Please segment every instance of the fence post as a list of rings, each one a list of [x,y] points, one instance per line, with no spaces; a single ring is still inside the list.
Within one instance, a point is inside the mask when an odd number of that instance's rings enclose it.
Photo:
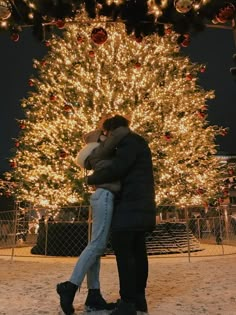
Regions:
[[[11,258],[11,262],[13,262],[13,258],[14,256],[15,250],[17,239],[16,235],[17,231],[17,211],[18,209],[16,203],[15,205],[15,212],[14,221],[15,219],[14,224],[14,229],[13,233],[14,237],[14,240],[12,248]]]
[[[45,226],[45,253],[44,251],[45,256],[47,256],[47,252],[48,242],[48,223],[46,219],[45,220],[44,224]]]
[[[185,217],[186,223],[187,237],[188,253],[188,260],[190,263],[190,256],[191,258],[190,250],[190,246],[189,231],[189,223],[188,212],[188,208],[189,207],[185,206]]]
[[[218,212],[219,213],[218,216],[219,216],[218,220],[219,220],[220,236],[221,240],[222,254],[223,255],[224,255],[224,251],[223,238],[223,231],[222,222],[222,218],[220,208]]]

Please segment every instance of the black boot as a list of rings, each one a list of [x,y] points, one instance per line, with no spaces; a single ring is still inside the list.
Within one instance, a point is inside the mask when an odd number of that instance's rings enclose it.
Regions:
[[[120,299],[116,309],[112,312],[111,313],[110,315],[136,315],[136,309],[135,304],[126,302]]]
[[[57,284],[57,293],[59,294],[60,298],[60,305],[65,315],[70,315],[74,314],[73,299],[74,301],[75,294],[78,288],[78,286],[68,281],[65,282]]]
[[[118,303],[107,303],[101,294],[100,289],[89,289],[88,292],[87,299],[86,297],[85,305],[86,311],[90,311],[107,310],[111,310],[115,308],[117,304]]]
[[[144,294],[139,294],[136,296],[135,303],[136,311],[144,312],[147,313],[148,311],[147,302]]]

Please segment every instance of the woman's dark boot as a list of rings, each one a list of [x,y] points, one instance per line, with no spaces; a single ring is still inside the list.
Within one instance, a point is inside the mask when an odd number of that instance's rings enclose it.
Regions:
[[[57,284],[57,293],[59,294],[60,298],[60,305],[65,315],[70,315],[74,314],[74,310],[73,303],[76,291],[77,291],[78,287],[78,286],[68,281],[65,282]]]
[[[100,289],[90,289],[89,288],[88,293],[85,303],[85,307],[86,311],[92,311],[107,310],[111,310],[115,308],[117,304],[115,303],[107,303],[103,297],[100,291]]]

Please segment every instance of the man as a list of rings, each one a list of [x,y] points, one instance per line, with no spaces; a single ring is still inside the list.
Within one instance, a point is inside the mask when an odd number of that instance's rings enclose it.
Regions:
[[[120,300],[116,309],[110,314],[115,315],[136,315],[136,311],[147,312],[147,304],[145,296],[145,291],[148,274],[148,261],[145,240],[145,232],[153,230],[155,226],[155,218],[156,214],[153,173],[151,154],[147,142],[139,135],[131,131],[118,143],[111,165],[104,169],[96,171],[91,175],[86,178],[89,185],[99,185],[108,182],[117,180],[121,180],[121,191],[116,197],[111,229],[112,233],[112,244],[116,257],[120,286]],[[117,115],[104,121],[103,125],[104,133],[109,137],[115,129],[122,126],[128,127],[129,121],[122,116]]]

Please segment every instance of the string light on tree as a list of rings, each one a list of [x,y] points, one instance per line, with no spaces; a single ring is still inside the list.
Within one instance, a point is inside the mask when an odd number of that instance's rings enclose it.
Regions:
[[[83,134],[97,128],[102,118],[118,113],[131,119],[131,128],[145,137],[149,142],[153,156],[156,198],[158,204],[166,202],[180,205],[193,204],[201,204],[214,194],[218,187],[218,161],[215,157],[216,147],[214,142],[215,136],[222,133],[223,129],[216,126],[210,126],[206,119],[207,115],[207,100],[214,97],[214,92],[203,90],[197,83],[197,78],[203,65],[194,64],[186,57],[182,56],[176,43],[177,34],[171,32],[168,36],[160,37],[154,34],[137,41],[135,34],[127,35],[124,23],[109,23],[105,17],[90,20],[85,14],[76,17],[74,23],[66,23],[62,38],[55,35],[50,41],[49,54],[41,61],[35,61],[34,65],[38,71],[38,76],[30,79],[34,82],[28,97],[23,100],[21,105],[25,112],[25,119],[20,121],[20,133],[17,139],[21,146],[15,147],[16,152],[12,160],[14,164],[11,172],[5,175],[18,184],[14,192],[18,200],[24,200],[39,206],[67,205],[72,202],[79,203],[84,199],[83,173],[74,163],[74,158],[83,145]],[[94,30],[103,30],[100,35],[105,36],[101,42],[95,43],[92,34]],[[78,34],[83,40],[78,42]],[[201,188],[201,194],[195,193]],[[205,115],[200,115],[201,110]]]

